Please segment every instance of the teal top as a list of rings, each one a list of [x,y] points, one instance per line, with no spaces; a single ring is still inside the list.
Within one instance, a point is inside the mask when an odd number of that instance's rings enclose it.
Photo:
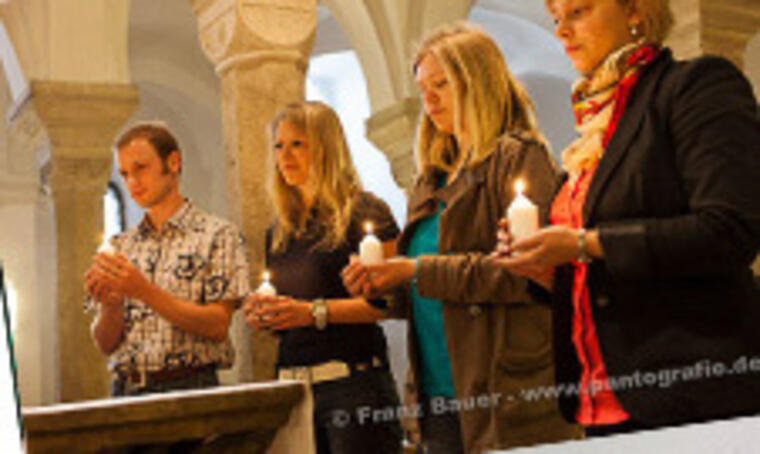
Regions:
[[[414,326],[419,348],[419,353],[422,389],[427,397],[455,397],[454,388],[450,362],[444,330],[442,301],[419,296],[417,287],[414,283],[411,287],[411,294]],[[420,221],[412,235],[406,255],[413,258],[423,255],[434,255],[439,253],[439,233],[440,217],[445,205],[441,202],[435,214]]]

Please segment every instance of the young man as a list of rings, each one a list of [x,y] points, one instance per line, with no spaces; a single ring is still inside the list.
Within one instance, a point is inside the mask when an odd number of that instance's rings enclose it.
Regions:
[[[88,309],[97,311],[91,328],[93,339],[103,353],[110,355],[109,368],[113,373],[112,395],[116,396],[213,386],[218,385],[217,368],[230,368],[235,356],[228,335],[231,316],[249,290],[248,269],[241,235],[232,224],[202,211],[181,195],[179,187],[182,159],[177,142],[165,126],[153,123],[141,123],[126,131],[116,143],[119,171],[132,199],[147,212],[136,228],[111,238],[110,244],[115,252],[99,252],[85,276],[85,286],[89,296]]]

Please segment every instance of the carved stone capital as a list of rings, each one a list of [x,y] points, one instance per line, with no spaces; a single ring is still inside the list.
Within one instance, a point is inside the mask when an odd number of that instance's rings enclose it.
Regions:
[[[272,59],[280,60],[284,59],[293,60],[305,68],[315,38],[317,21],[316,0],[189,0],[197,17],[201,47],[206,55],[221,74],[232,66],[243,63],[258,63]]]
[[[392,172],[395,180],[402,188],[407,189],[411,187],[415,173],[414,148],[414,141],[416,134],[416,128],[420,111],[420,99],[416,98],[407,98],[398,103],[376,113],[366,121],[366,136],[373,143],[387,156],[391,164]]]
[[[101,157],[105,151],[110,155],[110,148],[117,132],[134,111],[138,103],[138,92],[135,86],[127,84],[104,84],[46,81],[31,81],[31,98],[37,112],[49,135],[52,149],[54,155],[65,155],[78,158],[93,157]]]
[[[49,141],[50,158],[37,161],[44,174],[50,171],[50,185],[54,193],[65,191],[95,191],[101,193],[109,178],[112,159],[112,145],[116,134],[136,108],[138,101],[137,89],[133,85],[115,84],[92,84],[61,82],[35,81],[31,85],[31,102]]]
[[[45,128],[30,101],[26,100],[15,112],[13,116],[9,118],[8,129],[7,152],[4,165],[0,171],[0,203],[33,203],[40,191],[40,167],[42,162],[49,158],[49,140]]]
[[[676,24],[666,44],[673,49],[677,58],[691,58],[707,54],[719,55],[729,59],[741,69],[744,69],[744,54],[748,43],[760,28],[760,6],[756,3],[739,0],[672,0],[672,10],[680,12],[675,16]]]
[[[82,196],[102,197],[111,175],[112,157],[96,158],[77,158],[54,156],[51,162],[50,173],[50,186],[54,194],[69,193],[75,193]]]

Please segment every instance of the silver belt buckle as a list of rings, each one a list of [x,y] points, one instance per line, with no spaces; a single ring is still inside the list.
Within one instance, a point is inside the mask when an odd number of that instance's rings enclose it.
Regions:
[[[312,383],[312,376],[311,371],[309,366],[304,366],[302,367],[296,367],[294,370],[294,374],[296,379],[305,381],[308,383]]]
[[[307,366],[296,366],[294,367],[286,368],[279,371],[278,375],[281,380],[302,380],[311,383],[312,374],[310,368]]]

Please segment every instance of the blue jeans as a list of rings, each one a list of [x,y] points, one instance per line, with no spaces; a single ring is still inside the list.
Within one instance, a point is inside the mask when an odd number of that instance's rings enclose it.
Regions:
[[[312,388],[314,397],[314,419],[317,454],[399,454],[402,448],[402,430],[397,416],[400,405],[398,394],[391,373],[384,367],[356,373],[344,379],[313,384]]]
[[[423,447],[422,454],[464,454],[464,449],[461,434],[461,428],[458,412],[433,412],[432,399],[426,397],[421,394],[421,402],[424,402],[424,409],[422,417],[419,420],[420,429]]]

